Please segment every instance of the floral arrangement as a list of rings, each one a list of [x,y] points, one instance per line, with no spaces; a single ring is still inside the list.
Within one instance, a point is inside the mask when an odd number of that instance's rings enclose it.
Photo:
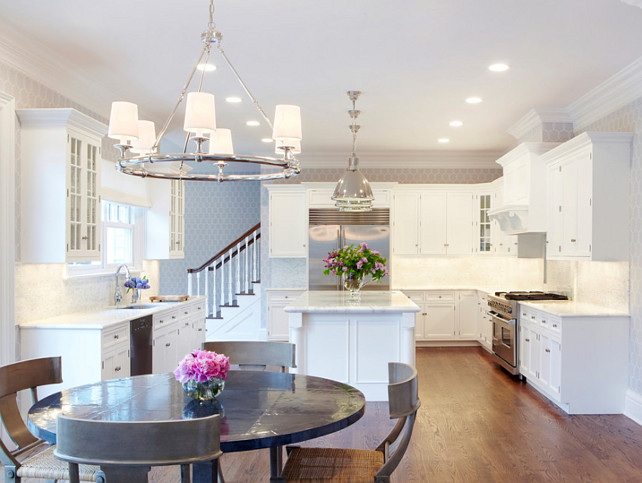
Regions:
[[[218,379],[225,380],[230,367],[229,358],[223,354],[218,354],[214,352],[203,350],[196,350],[191,353],[187,354],[179,363],[177,367],[174,371],[175,378],[182,384],[191,382],[204,383],[213,379]]]
[[[136,277],[132,277],[125,282],[124,286],[128,288],[127,292],[133,289],[149,289],[150,287],[149,282],[145,275],[141,278]]]
[[[386,260],[378,251],[370,249],[364,241],[356,247],[354,245],[346,246],[340,249],[336,249],[329,253],[327,258],[322,261],[325,263],[323,274],[328,275],[345,276],[359,279],[363,279],[367,275],[371,275],[372,279],[378,281],[389,273],[385,266]]]

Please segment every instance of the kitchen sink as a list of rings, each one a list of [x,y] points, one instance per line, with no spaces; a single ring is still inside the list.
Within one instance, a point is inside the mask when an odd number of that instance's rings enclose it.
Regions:
[[[156,304],[151,303],[147,304],[138,304],[123,306],[115,307],[118,309],[144,309],[155,308],[159,306],[159,304]]]

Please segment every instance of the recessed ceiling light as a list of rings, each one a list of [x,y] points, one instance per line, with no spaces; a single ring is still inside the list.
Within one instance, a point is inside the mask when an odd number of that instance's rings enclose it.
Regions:
[[[450,139],[448,138],[442,138],[438,139],[438,142],[441,143],[449,143],[450,141]]]
[[[509,68],[510,67],[506,64],[502,63],[496,63],[491,65],[487,68],[491,71],[496,72],[503,72],[508,70]]]
[[[209,63],[200,63],[197,65],[197,69],[201,71],[209,72],[213,71],[217,69],[216,65]]]
[[[458,120],[453,120],[455,121],[452,121],[448,124],[452,127],[459,127],[463,126],[463,122]]]
[[[225,98],[225,101],[229,103],[238,103],[242,102],[242,99],[240,97],[234,96],[230,96]]]
[[[249,120],[251,121],[247,121],[246,124],[248,126],[255,127],[260,125],[260,122],[255,120]]]
[[[271,138],[263,138],[260,140],[264,143],[272,143],[273,141],[273,139]]]
[[[483,100],[479,97],[470,97],[465,100],[466,103],[473,104],[481,103],[482,101]]]

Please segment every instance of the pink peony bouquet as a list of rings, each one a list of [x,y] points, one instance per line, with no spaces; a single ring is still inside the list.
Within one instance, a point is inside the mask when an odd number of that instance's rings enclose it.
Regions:
[[[174,371],[174,375],[179,382],[183,384],[192,381],[202,383],[209,381],[214,378],[225,380],[230,366],[228,357],[223,354],[218,354],[214,352],[203,350],[196,350],[191,353],[186,355]]]

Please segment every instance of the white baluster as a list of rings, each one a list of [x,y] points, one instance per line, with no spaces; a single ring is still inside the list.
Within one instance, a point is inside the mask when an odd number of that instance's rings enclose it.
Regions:
[[[187,279],[188,285],[188,295],[191,297],[193,294],[192,282],[193,278],[193,273],[188,273],[188,281]]]
[[[225,255],[224,253],[221,257],[221,267],[220,271],[221,275],[221,305],[225,305],[226,303],[226,299],[227,291],[226,293],[225,274]]]
[[[200,284],[201,272],[197,272],[196,281],[197,279],[197,284],[196,289],[197,295],[201,295],[200,286]]]
[[[250,251],[249,238],[250,237],[246,236],[244,241],[245,245],[244,258],[244,280],[245,284],[244,289],[245,293],[250,293],[250,282],[251,284],[250,276],[248,268],[249,253]]]
[[[241,285],[242,281],[240,259],[241,261],[241,243],[239,242],[236,249],[237,253],[235,264],[236,276],[236,287],[235,294],[241,293],[242,291]],[[237,297],[239,295],[234,295]]]
[[[209,302],[209,290],[208,292],[209,286],[209,272],[208,267],[205,267],[203,271],[204,275],[204,294],[207,298],[206,299],[206,309],[207,309]]]

